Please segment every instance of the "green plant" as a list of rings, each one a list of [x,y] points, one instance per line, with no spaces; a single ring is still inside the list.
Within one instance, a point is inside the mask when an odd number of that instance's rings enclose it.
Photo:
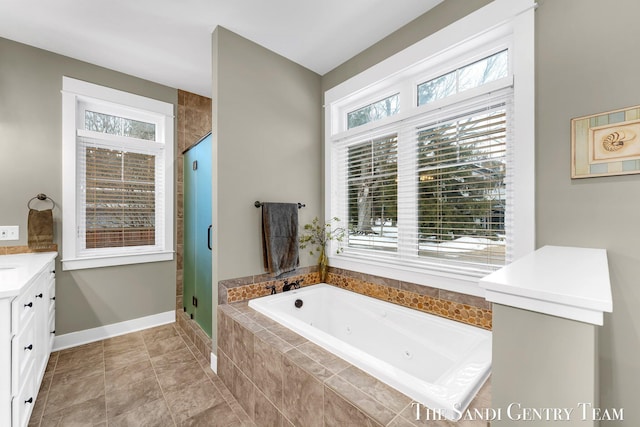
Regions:
[[[339,218],[335,217],[325,223],[321,223],[318,217],[315,217],[312,222],[304,225],[303,230],[299,239],[300,248],[304,249],[311,245],[310,255],[314,256],[314,252],[322,252],[326,247],[327,242],[334,240],[338,242],[342,242],[345,235],[345,229],[341,227],[334,228],[333,224],[340,222]],[[338,248],[335,253],[340,253],[343,248]]]

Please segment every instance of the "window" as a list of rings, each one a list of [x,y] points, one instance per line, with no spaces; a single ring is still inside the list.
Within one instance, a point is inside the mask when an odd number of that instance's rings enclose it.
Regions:
[[[64,169],[63,265],[64,269],[75,269],[168,260],[173,259],[173,188],[172,184],[173,144],[173,105],[64,77],[63,82],[63,155]]]
[[[529,0],[496,0],[473,14],[326,92],[326,217],[347,218],[349,231],[339,254],[332,250],[332,265],[339,267],[476,295],[483,294],[476,282],[479,278],[533,249],[533,3]]]

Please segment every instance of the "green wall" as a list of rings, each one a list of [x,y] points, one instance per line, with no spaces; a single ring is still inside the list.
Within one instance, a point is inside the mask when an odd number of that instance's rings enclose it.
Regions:
[[[605,248],[608,252],[613,298],[613,313],[605,315],[604,326],[598,329],[600,406],[604,408],[624,408],[624,422],[603,422],[602,425],[640,426],[640,411],[637,407],[637,384],[640,379],[640,309],[640,285],[640,223],[637,213],[640,209],[640,175],[570,180],[570,118],[632,106],[640,104],[640,89],[636,81],[640,64],[640,57],[637,53],[637,42],[640,31],[636,21],[640,13],[640,3],[635,0],[617,0],[613,2],[594,0],[539,0],[536,15],[536,246],[557,245]],[[322,80],[323,92],[489,2],[484,0],[447,0],[438,6],[325,75]],[[540,357],[545,357],[545,349],[540,349]]]
[[[261,238],[261,210],[254,207],[254,201],[275,202],[302,202],[307,206],[299,211],[300,224],[310,222],[313,217],[321,215],[321,142],[320,137],[321,115],[320,76],[222,27],[218,27],[213,34],[213,135],[217,182],[217,199],[214,203],[217,219],[216,236],[220,250],[217,254],[217,280],[263,274]],[[302,253],[301,266],[313,265],[316,261]]]
[[[605,423],[601,425],[640,425],[640,410],[637,405],[638,385],[640,378],[640,285],[640,222],[637,214],[640,209],[640,175],[570,180],[570,122],[572,118],[640,104],[640,89],[636,81],[640,67],[640,57],[637,53],[639,30],[637,19],[640,14],[640,2],[633,0],[619,0],[605,3],[597,0],[542,0],[536,13],[536,197],[537,245],[562,245],[607,248],[613,297],[613,313],[605,316],[603,328],[599,328],[600,378],[600,406],[625,408],[625,422]],[[607,23],[615,23],[616,32]]]
[[[177,105],[177,90],[11,41],[0,38],[0,203],[0,225],[20,225],[20,241],[1,241],[2,246],[26,245],[27,201],[38,193],[45,193],[59,203],[55,211],[55,240],[61,253],[62,180],[61,103],[62,75],[154,98]],[[56,327],[58,335],[97,327],[173,310],[175,306],[175,261],[70,271],[62,271],[59,255],[57,264]]]

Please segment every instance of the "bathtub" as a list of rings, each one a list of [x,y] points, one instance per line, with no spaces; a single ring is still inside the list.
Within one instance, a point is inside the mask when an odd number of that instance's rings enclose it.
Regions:
[[[459,418],[490,374],[491,362],[491,332],[485,330],[368,297],[327,284],[318,284],[303,288],[251,300],[249,306],[347,361],[425,406],[452,420]]]

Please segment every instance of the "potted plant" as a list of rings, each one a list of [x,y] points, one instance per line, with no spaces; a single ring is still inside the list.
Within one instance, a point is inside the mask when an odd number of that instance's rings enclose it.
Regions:
[[[311,221],[313,222],[304,225],[299,241],[300,248],[304,249],[310,246],[310,255],[315,255],[315,253],[319,253],[318,263],[319,267],[320,282],[325,282],[327,277],[328,267],[328,258],[326,252],[327,243],[332,240],[342,242],[345,234],[345,229],[341,227],[334,227],[333,224],[340,222],[339,218],[335,217],[326,222],[321,223],[317,216]],[[338,248],[335,253],[340,253],[343,248]]]

